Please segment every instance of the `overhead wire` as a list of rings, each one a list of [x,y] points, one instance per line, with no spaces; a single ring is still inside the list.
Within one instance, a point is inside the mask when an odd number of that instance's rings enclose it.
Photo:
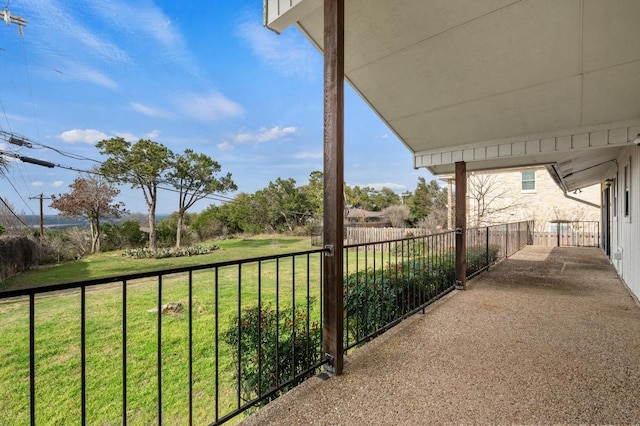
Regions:
[[[17,215],[9,204],[1,197],[0,196],[0,200],[13,216],[21,223],[26,227],[29,229],[31,229],[33,228],[26,223]]]
[[[16,188],[9,178],[9,176],[5,176],[6,179],[14,190],[18,196],[31,212],[31,213],[35,215],[35,212],[34,212],[18,190]]]

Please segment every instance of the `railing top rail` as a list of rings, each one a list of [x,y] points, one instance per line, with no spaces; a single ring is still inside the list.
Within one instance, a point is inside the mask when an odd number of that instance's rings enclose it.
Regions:
[[[99,278],[81,281],[61,283],[56,284],[8,290],[0,290],[0,300],[12,298],[52,292],[90,287],[105,284],[109,284],[146,278],[210,269],[219,268],[236,265],[241,265],[259,262],[327,252],[327,249],[319,248],[319,249],[265,256],[211,263],[173,268],[162,269],[151,271],[129,274]]]

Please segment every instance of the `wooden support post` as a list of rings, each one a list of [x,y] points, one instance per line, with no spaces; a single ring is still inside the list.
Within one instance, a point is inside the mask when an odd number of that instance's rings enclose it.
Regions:
[[[467,185],[466,166],[466,162],[455,162],[455,180],[456,184],[455,193],[455,216],[456,238],[455,251],[456,273],[456,286],[462,289],[466,289],[466,271],[467,267],[466,256],[466,189]]]
[[[343,193],[344,171],[344,0],[324,0],[324,185],[324,207],[323,234],[325,247],[332,251],[325,256],[323,272],[323,349],[329,360],[329,371],[337,375],[342,374],[343,364],[343,324],[344,320],[343,307],[343,257],[344,235],[344,204]]]
[[[447,229],[449,230],[453,229],[453,214],[454,210],[452,190],[453,180],[452,178],[448,178],[447,181]]]

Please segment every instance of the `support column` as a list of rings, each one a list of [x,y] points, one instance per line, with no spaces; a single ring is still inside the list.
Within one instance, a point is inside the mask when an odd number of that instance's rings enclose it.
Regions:
[[[448,177],[447,182],[447,229],[449,230],[453,229],[453,213],[454,209],[453,202],[452,188],[453,184],[453,179]]]
[[[324,208],[323,229],[324,245],[331,250],[324,258],[323,275],[323,351],[329,358],[329,370],[334,374],[338,375],[342,373],[343,365],[343,257],[344,235],[344,204],[343,193],[344,171],[344,0],[324,0],[324,187]]]
[[[455,254],[456,272],[456,286],[461,289],[466,289],[466,272],[467,268],[466,255],[466,231],[467,227],[466,222],[466,190],[467,186],[466,167],[466,162],[455,162],[455,180],[456,184],[455,193],[455,216],[456,238]]]

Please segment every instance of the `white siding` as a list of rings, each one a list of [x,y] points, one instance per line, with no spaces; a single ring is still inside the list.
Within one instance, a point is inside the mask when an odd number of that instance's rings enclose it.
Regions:
[[[616,191],[617,199],[617,213],[614,217],[612,211],[611,248],[611,262],[636,298],[640,298],[640,147],[633,146],[623,150],[618,158],[618,169],[616,180],[617,184],[611,189]],[[624,214],[624,169],[628,164],[630,172],[630,210],[628,218]],[[614,206],[612,201],[612,210]]]
[[[265,24],[271,29],[277,32],[281,32],[291,25],[300,20],[323,5],[322,0],[265,0],[264,4]]]

